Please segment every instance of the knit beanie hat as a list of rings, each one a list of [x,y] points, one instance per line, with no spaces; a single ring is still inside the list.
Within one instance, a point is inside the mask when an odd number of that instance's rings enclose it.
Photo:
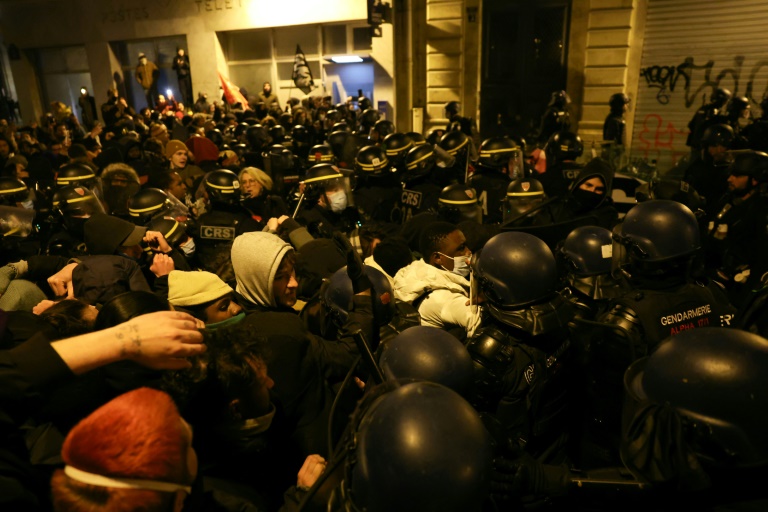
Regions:
[[[228,295],[233,292],[232,288],[223,281],[215,274],[204,271],[197,271],[189,272],[174,270],[169,274],[168,281],[168,302],[175,306],[194,306],[213,301]]]
[[[177,151],[181,150],[188,151],[187,146],[182,142],[178,140],[170,140],[167,144],[165,150],[165,155],[169,160]]]

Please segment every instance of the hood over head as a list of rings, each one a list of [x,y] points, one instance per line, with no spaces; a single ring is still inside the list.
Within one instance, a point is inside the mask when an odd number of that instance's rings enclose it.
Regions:
[[[249,301],[262,306],[277,307],[272,288],[275,276],[284,256],[293,249],[291,245],[285,242],[276,235],[265,232],[249,232],[236,237],[233,243],[231,254],[231,259],[237,282],[236,291]]]

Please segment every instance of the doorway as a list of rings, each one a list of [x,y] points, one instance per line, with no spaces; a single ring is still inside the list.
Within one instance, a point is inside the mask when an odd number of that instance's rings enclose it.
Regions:
[[[507,135],[515,138],[522,137],[529,141],[534,140],[541,118],[554,91],[564,90],[566,85],[568,28],[570,11],[570,0],[540,0],[533,2],[526,0],[485,0],[483,7],[483,32],[480,107],[480,130],[483,137]]]

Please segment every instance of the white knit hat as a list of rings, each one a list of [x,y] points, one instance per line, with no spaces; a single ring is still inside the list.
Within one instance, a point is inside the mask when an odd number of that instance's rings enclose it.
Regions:
[[[168,281],[168,287],[169,291],[168,298],[169,303],[175,306],[195,306],[219,299],[233,292],[232,288],[223,281],[215,274],[209,272],[201,271],[186,272],[174,270],[169,274]]]

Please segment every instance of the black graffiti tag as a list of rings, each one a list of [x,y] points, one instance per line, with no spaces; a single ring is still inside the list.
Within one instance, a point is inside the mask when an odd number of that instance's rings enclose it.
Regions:
[[[745,56],[734,56],[732,66],[724,68],[715,74],[715,60],[710,60],[702,65],[696,65],[693,57],[688,56],[681,64],[674,66],[651,66],[641,69],[641,76],[645,78],[646,84],[650,87],[658,89],[656,98],[660,104],[665,105],[669,103],[673,92],[682,88],[685,107],[689,108],[695,103],[704,103],[708,95],[719,87],[729,88],[734,95],[739,94]],[[759,60],[750,70],[747,82],[744,88],[744,95],[758,104],[768,92],[768,83],[757,84],[758,75],[764,66],[768,66],[768,60]]]

